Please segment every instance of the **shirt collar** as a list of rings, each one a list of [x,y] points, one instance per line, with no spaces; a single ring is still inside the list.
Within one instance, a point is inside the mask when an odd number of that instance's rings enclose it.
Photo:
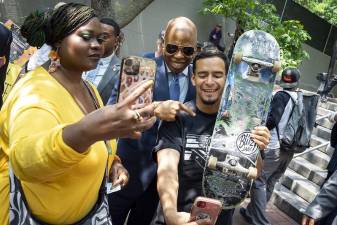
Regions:
[[[183,75],[187,77],[188,75],[188,68],[189,70],[188,65],[182,72]],[[167,70],[167,72],[170,73],[172,72],[166,64]]]
[[[110,62],[114,56],[115,54],[114,53],[109,56],[104,58],[99,59],[101,60],[99,61],[103,64],[110,63]]]

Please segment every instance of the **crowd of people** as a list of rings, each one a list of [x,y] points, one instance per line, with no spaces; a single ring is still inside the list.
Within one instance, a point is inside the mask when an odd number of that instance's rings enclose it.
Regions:
[[[214,45],[201,48],[197,41],[197,26],[187,17],[176,17],[167,22],[166,29],[159,34],[156,51],[143,53],[144,57],[154,59],[157,65],[156,80],[145,82],[132,91],[124,100],[118,101],[119,77],[121,62],[119,51],[125,38],[118,24],[111,18],[98,18],[93,9],[85,5],[74,3],[60,3],[54,9],[41,13],[33,13],[26,18],[21,28],[23,37],[38,50],[16,74],[16,78],[11,80],[12,88],[1,103],[0,122],[0,224],[7,225],[69,224],[144,225],[156,224],[181,225],[203,225],[210,224],[209,218],[191,221],[190,211],[195,198],[203,195],[202,190],[203,165],[189,157],[196,150],[187,148],[184,144],[191,134],[211,138],[226,81],[230,61],[220,43],[222,25],[218,25],[210,32],[209,41]],[[297,96],[301,73],[295,68],[287,68],[282,72],[281,85],[284,90],[275,94],[272,101],[266,125],[256,127],[251,134],[251,138],[259,147],[264,157],[260,173],[251,190],[251,200],[247,208],[240,208],[240,213],[248,223],[256,225],[270,224],[266,215],[266,206],[271,196],[275,184],[285,171],[294,154],[282,151],[278,142]],[[336,209],[336,175],[333,171],[319,195],[305,213],[303,224],[311,224]],[[5,79],[9,72],[8,61],[12,37],[10,32],[0,24],[0,86],[4,84]],[[235,224],[233,220],[234,209],[221,211],[216,225]],[[153,88],[153,103],[134,106],[139,96]],[[197,150],[206,153],[206,148]],[[321,205],[326,203],[327,210]]]

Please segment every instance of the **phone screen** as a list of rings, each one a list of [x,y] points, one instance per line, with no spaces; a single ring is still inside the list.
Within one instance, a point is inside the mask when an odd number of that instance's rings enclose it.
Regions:
[[[156,68],[156,63],[154,60],[146,58],[135,56],[131,56],[124,58],[122,62],[122,66],[120,72],[120,79],[118,97],[118,102],[122,101],[136,88],[141,84],[149,80],[155,80]],[[148,104],[152,102],[153,93],[153,89],[150,89],[138,98],[138,99],[135,103],[135,105],[139,104],[140,105],[144,104]]]

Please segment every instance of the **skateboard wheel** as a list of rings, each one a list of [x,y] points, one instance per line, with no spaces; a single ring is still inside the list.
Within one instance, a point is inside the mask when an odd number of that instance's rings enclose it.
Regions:
[[[216,169],[217,162],[217,158],[213,156],[210,156],[208,160],[208,167],[211,169]]]
[[[272,68],[272,72],[276,73],[280,71],[281,67],[281,65],[280,61],[275,61]]]
[[[251,167],[248,168],[248,173],[247,177],[250,179],[254,179],[254,181],[257,177],[258,173],[257,168]]]
[[[242,53],[236,53],[233,55],[233,59],[236,64],[239,64],[241,62],[243,54],[242,56]]]

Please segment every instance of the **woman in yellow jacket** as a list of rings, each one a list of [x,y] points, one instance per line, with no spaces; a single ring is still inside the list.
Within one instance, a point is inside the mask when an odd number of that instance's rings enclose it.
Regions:
[[[49,224],[72,224],[84,218],[94,206],[97,200],[107,164],[109,169],[109,174],[114,183],[124,185],[128,179],[127,172],[115,155],[115,141],[110,141],[106,147],[104,140],[111,140],[118,137],[127,137],[136,138],[140,136],[140,131],[151,127],[155,121],[154,117],[143,117],[143,115],[152,115],[154,109],[151,105],[136,111],[131,109],[132,103],[145,91],[152,86],[152,82],[147,82],[134,91],[126,100],[113,106],[102,107],[102,103],[96,89],[86,84],[81,78],[82,72],[95,68],[103,52],[102,45],[101,27],[99,21],[91,8],[78,4],[68,3],[55,10],[50,17],[35,17],[31,28],[25,36],[38,35],[45,38],[47,44],[53,47],[50,65],[45,65],[30,72],[15,85],[8,97],[0,113],[0,224],[9,224],[9,179],[8,170],[9,164],[15,175],[19,180],[28,206],[35,218]],[[100,109],[96,109],[94,97],[99,98],[98,102]]]

